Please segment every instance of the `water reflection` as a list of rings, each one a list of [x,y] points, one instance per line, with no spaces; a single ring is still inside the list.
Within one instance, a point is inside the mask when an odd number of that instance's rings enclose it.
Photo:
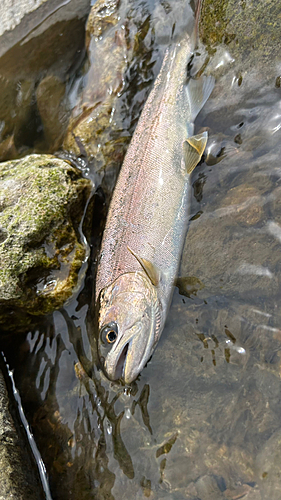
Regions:
[[[87,330],[81,327],[86,322],[87,307],[80,309],[77,301],[65,309],[55,313],[41,328],[28,334],[18,353],[13,355],[15,381],[24,399],[26,412],[48,472],[53,498],[129,498],[188,498],[195,498],[194,494],[214,491],[215,497],[227,490],[227,495],[220,498],[234,498],[238,487],[246,494],[258,491],[255,469],[255,453],[273,432],[280,427],[280,343],[281,333],[274,308],[269,312],[217,296],[184,298],[176,293],[165,333],[151,362],[131,388],[111,383],[95,367],[90,377],[86,369],[92,365]]]
[[[76,498],[78,488],[80,496],[82,486],[83,498],[111,498],[110,491],[114,483],[115,476],[109,463],[113,461],[128,479],[133,479],[135,475],[133,463],[122,438],[121,427],[124,421],[131,421],[139,425],[135,416],[140,408],[142,427],[152,434],[148,409],[149,385],[145,384],[139,391],[136,383],[130,389],[109,384],[97,370],[91,377],[85,371],[79,357],[89,366],[91,360],[85,356],[90,353],[88,339],[85,338],[86,330],[81,334],[77,311],[74,319],[69,316],[69,311],[63,310],[54,313],[42,329],[30,332],[21,348],[20,359],[16,359],[15,372],[17,377],[17,368],[18,360],[21,367],[17,381],[20,391],[25,394],[28,417],[32,418],[32,425],[35,436],[42,448],[42,455],[50,477],[50,483],[57,493],[59,499],[68,494],[70,498]],[[23,379],[20,375],[26,364],[29,374]],[[81,314],[85,322],[85,309]],[[57,474],[64,478],[58,482]],[[49,447],[44,446],[47,441]]]

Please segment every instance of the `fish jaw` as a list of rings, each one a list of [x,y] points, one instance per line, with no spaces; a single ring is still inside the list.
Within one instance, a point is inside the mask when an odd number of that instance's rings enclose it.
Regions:
[[[140,373],[150,358],[153,352],[155,344],[155,338],[153,329],[154,325],[153,322],[146,322],[146,324],[138,325],[138,329],[134,333],[130,340],[127,343],[123,342],[115,352],[111,351],[106,360],[104,365],[104,369],[106,373],[111,380],[116,380],[121,379],[126,384],[132,383]],[[145,335],[145,342],[143,341]]]
[[[151,341],[153,342],[153,336],[151,335],[147,337],[148,341],[145,346],[142,340],[142,335],[145,330],[140,327],[137,332],[134,333],[131,339],[127,342],[125,341],[119,344],[116,349],[112,349],[105,359],[104,370],[109,379],[114,380],[122,380],[125,384],[129,384],[135,380],[145,365],[152,354]]]
[[[161,326],[160,303],[157,296],[157,288],[153,286],[143,272],[127,273],[120,276],[110,285],[102,291],[100,301],[98,350],[103,369],[107,377],[111,380],[122,380],[126,385],[135,380],[151,356],[161,333]],[[108,331],[108,325],[113,325],[117,333],[116,339],[112,344],[108,343],[104,337],[104,332]]]

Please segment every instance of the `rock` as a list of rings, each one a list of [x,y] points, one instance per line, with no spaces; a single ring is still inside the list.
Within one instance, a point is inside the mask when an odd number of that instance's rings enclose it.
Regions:
[[[261,500],[261,497],[260,492],[257,486],[251,487],[250,485],[246,484],[241,484],[243,485],[239,486],[234,490],[230,490],[228,489],[224,491],[224,495],[226,499],[227,500],[237,500],[241,499],[246,500]]]
[[[32,124],[32,119],[34,115],[34,105],[32,101],[34,96],[34,82],[29,79],[24,79],[15,83],[1,75],[0,78],[0,90],[1,94],[0,105],[1,124],[0,137],[0,161],[12,159],[19,155],[18,149],[24,144],[29,144],[28,134],[33,132],[36,136],[36,125]]]
[[[262,500],[280,500],[281,496],[280,466],[281,452],[281,431],[279,429],[267,440],[256,459],[256,464]]]
[[[14,143],[14,136],[10,134],[0,145],[0,161],[3,161],[16,158],[18,154]]]
[[[248,225],[250,226],[258,223],[264,217],[264,213],[263,206],[260,199],[260,192],[252,186],[243,184],[245,185],[236,186],[230,190],[229,190],[222,203],[220,207],[228,207],[230,214],[231,219],[239,224]]]
[[[86,31],[86,43],[87,49],[90,44],[93,37],[97,38],[103,36],[108,26],[115,26],[118,22],[118,9],[120,5],[120,0],[102,0],[95,3],[91,9],[87,22]]]
[[[70,2],[58,4],[55,0],[19,0],[15,6],[8,0],[2,0],[0,10],[0,32],[1,40],[0,57],[21,40],[34,37],[37,33],[45,31],[47,27],[54,26],[58,21],[69,20],[76,18],[83,18],[88,12],[90,2],[87,0],[75,0]]]
[[[40,82],[36,90],[36,99],[38,108],[42,122],[46,144],[49,151],[53,152],[57,150],[61,144],[62,140],[68,120],[66,92],[66,87],[64,81],[53,75],[49,75]]]
[[[98,0],[92,8],[87,24],[86,36],[89,65],[85,87],[73,112],[62,147],[72,155],[83,158],[92,173],[98,173],[102,176],[106,173],[106,178],[103,182],[105,190],[111,192],[113,188],[129,142],[130,135],[124,126],[122,111],[123,102],[120,97],[125,81],[125,74],[128,62],[132,60],[132,47],[133,41],[129,41],[128,32],[123,28],[126,21],[126,11],[129,5],[125,1],[119,10],[119,0],[111,1]]]
[[[244,214],[238,208],[248,203],[246,197],[244,203],[235,207],[228,212],[222,209],[201,215],[199,219],[193,221],[187,236],[181,264],[181,276],[194,276],[205,285],[205,290],[215,294],[254,300],[259,297],[261,287],[265,297],[277,296],[280,292],[279,277],[273,272],[279,261],[280,248],[278,243],[266,228],[261,231],[245,230],[241,225],[233,228],[233,223],[237,224]],[[257,204],[252,205],[253,209],[249,216],[245,210],[245,226],[255,219],[261,207]],[[268,258],[270,254],[270,265],[268,265]]]
[[[90,181],[82,178],[81,173],[66,162],[48,155],[32,155],[21,159],[0,164],[0,202],[1,206],[0,221],[0,323],[3,329],[15,328],[15,324],[26,328],[31,319],[31,315],[41,315],[61,306],[71,294],[78,283],[78,277],[81,266],[86,256],[85,245],[80,241],[78,228],[91,187]]]
[[[217,46],[223,47],[231,54],[237,71],[241,70],[244,74],[250,68],[257,67],[257,60],[262,61],[259,70],[266,76],[266,71],[264,66],[272,66],[274,59],[279,58],[279,33],[281,28],[280,7],[279,2],[273,2],[266,0],[261,3],[257,0],[252,2],[245,0],[243,4],[239,4],[233,0],[207,0],[202,7],[200,26],[200,33],[202,42],[207,45],[207,48],[214,54]],[[240,73],[241,85],[243,78]]]
[[[15,410],[12,412],[11,404],[3,375],[0,370],[0,500],[6,500],[10,499],[19,500],[42,500],[45,496],[42,489],[35,461],[30,451],[26,436],[23,435],[20,425],[15,419]]]
[[[18,26],[24,17],[34,11],[38,10],[39,7],[47,1],[45,0],[37,0],[34,2],[27,0],[20,0],[17,4],[16,9],[9,1],[3,0],[1,7],[0,35],[0,36],[5,32],[14,30],[16,26]]]
[[[198,496],[201,500],[223,500],[225,499],[224,495],[219,488],[217,482],[213,476],[206,475],[201,477],[196,481],[195,485]]]
[[[4,0],[0,8],[0,34],[0,93],[0,160],[12,159],[21,155],[34,152],[34,146],[36,151],[52,152],[61,145],[65,125],[65,121],[68,117],[67,101],[62,98],[62,89],[72,77],[84,55],[85,22],[89,7],[89,0],[73,0],[59,5],[53,0],[37,0],[33,3],[29,0],[21,0],[15,9],[13,4]],[[44,104],[44,96],[48,91],[50,108],[48,115]],[[14,144],[14,148],[10,149],[5,144],[10,139]],[[36,103],[36,95],[40,101]],[[50,114],[53,107],[54,115]]]

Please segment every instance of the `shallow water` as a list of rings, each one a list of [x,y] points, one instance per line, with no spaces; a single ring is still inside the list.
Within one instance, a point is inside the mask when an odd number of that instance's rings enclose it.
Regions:
[[[47,470],[53,499],[157,499],[223,500],[244,498],[248,500],[278,500],[281,496],[281,490],[278,464],[281,456],[281,393],[280,264],[281,218],[280,156],[281,150],[281,91],[278,85],[280,60],[265,67],[263,58],[257,53],[256,64],[233,60],[230,48],[214,41],[206,70],[216,75],[216,88],[196,122],[196,130],[208,128],[209,137],[205,160],[194,171],[190,223],[182,260],[181,275],[185,278],[180,293],[176,289],[166,326],[154,355],[135,383],[128,388],[108,382],[96,364],[95,351],[90,348],[93,343],[93,323],[90,308],[95,256],[81,288],[63,309],[46,318],[40,327],[29,332],[15,344],[15,339],[6,342],[3,349],[14,375],[26,415]],[[142,3],[154,19],[158,40],[153,49],[157,62],[170,37],[157,31],[157,18],[162,19],[164,6],[169,14],[169,22],[177,21],[183,2],[175,2],[173,11],[167,3]],[[192,68],[200,68],[209,50],[200,45]],[[92,236],[92,245],[97,246],[98,237]]]

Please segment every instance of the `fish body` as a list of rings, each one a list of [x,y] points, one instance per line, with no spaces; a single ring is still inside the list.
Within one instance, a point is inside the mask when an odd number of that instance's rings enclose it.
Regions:
[[[99,355],[106,373],[111,380],[122,378],[127,384],[135,379],[149,359],[161,335],[171,301],[174,281],[177,275],[188,224],[188,210],[190,199],[190,174],[200,159],[206,144],[207,132],[193,137],[193,121],[213,88],[213,82],[209,79],[195,80],[186,85],[186,70],[188,60],[191,54],[190,40],[187,36],[181,43],[167,49],[161,69],[143,110],[120,172],[110,205],[102,243],[96,282],[96,298],[99,309],[99,336],[98,343]]]

